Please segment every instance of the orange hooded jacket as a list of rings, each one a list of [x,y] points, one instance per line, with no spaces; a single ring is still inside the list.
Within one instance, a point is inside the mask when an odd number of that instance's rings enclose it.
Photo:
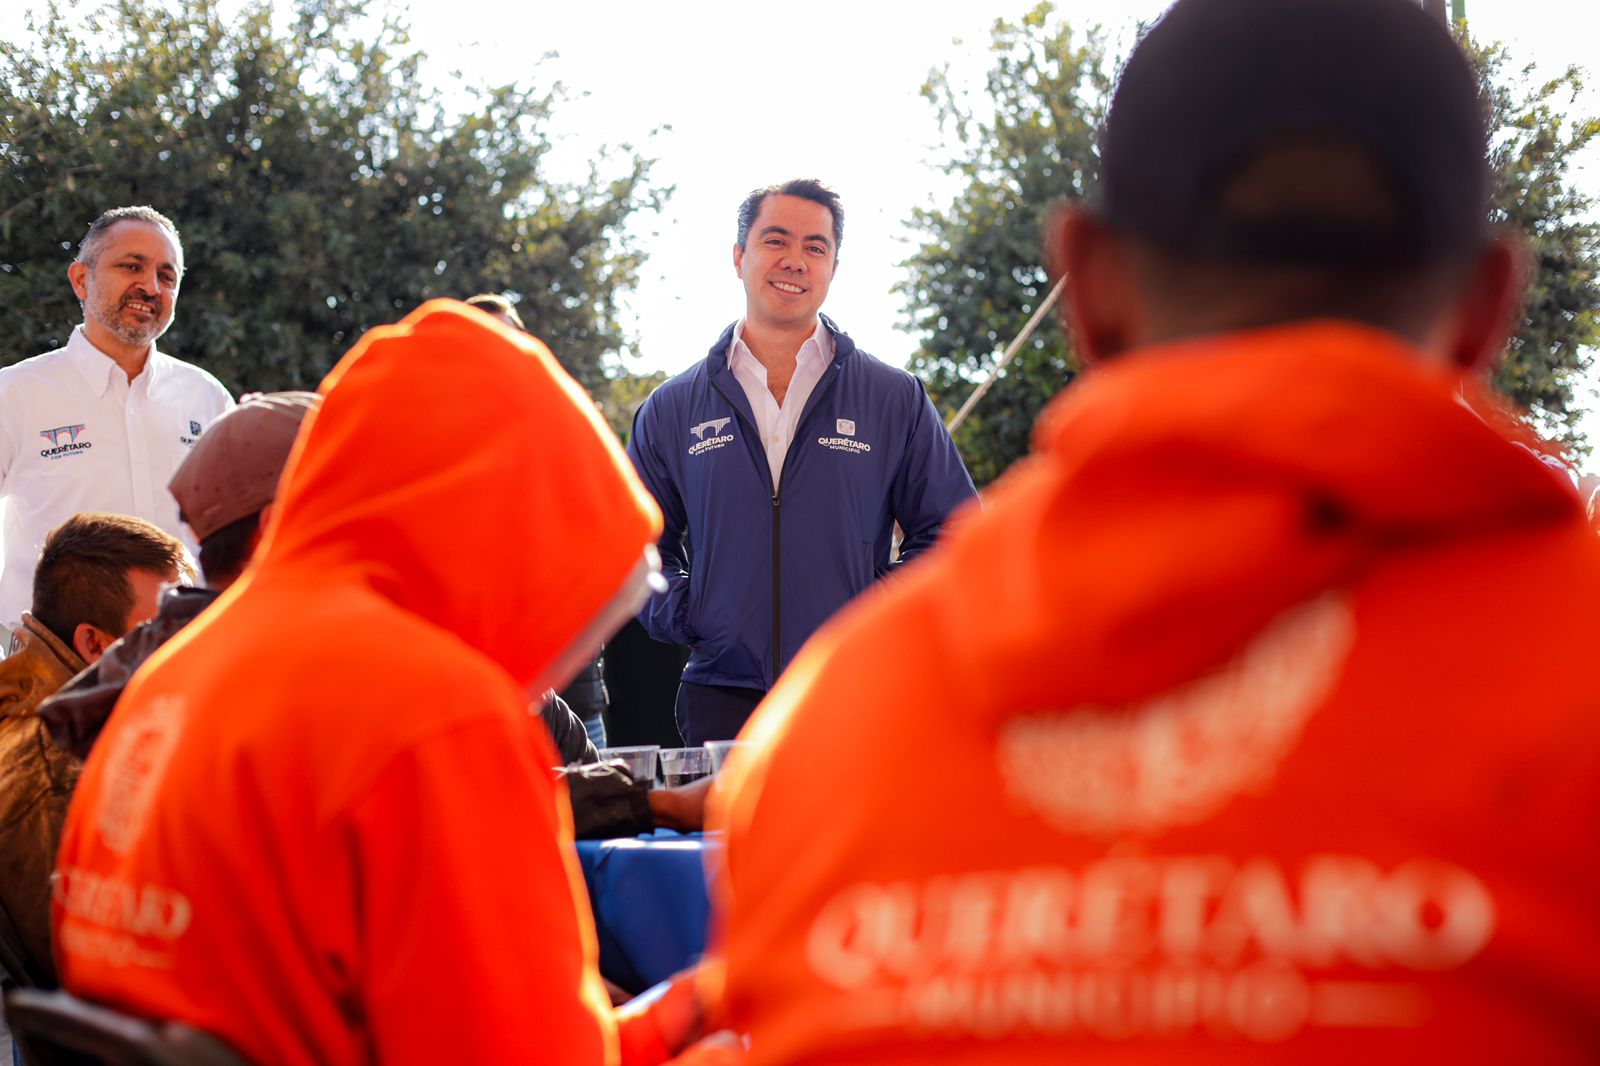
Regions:
[[[537,340],[502,328],[480,313],[440,300],[364,337],[323,383],[324,404],[300,434],[265,539],[245,577],[137,673],[86,765],[59,854],[54,930],[64,983],[73,993],[143,1015],[184,1020],[222,1037],[255,1062],[277,1064],[615,1062],[617,1031],[597,972],[590,911],[570,846],[570,813],[549,769],[557,758],[526,693],[608,601],[659,534],[659,514],[589,400]]]
[[[708,993],[720,1001],[721,1022],[749,1031],[752,1063],[1593,1062],[1600,1051],[1600,837],[1600,676],[1587,666],[1600,639],[1600,552],[1570,486],[1457,399],[1465,384],[1383,333],[1331,321],[1220,336],[1133,354],[1075,385],[1039,424],[1035,450],[901,580],[867,596],[815,637],[747,727],[713,815],[728,833]]]

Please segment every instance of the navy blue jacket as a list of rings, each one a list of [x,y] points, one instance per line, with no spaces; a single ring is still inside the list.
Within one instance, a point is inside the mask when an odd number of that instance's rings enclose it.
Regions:
[[[824,317],[836,354],[807,400],[775,494],[768,463],[745,392],[727,365],[733,326],[725,330],[706,358],[656,389],[636,414],[627,453],[663,511],[666,529],[659,545],[669,591],[653,596],[638,616],[652,638],[692,648],[683,677],[690,682],[767,689],[810,635],[835,611],[889,570],[893,523],[904,531],[899,558],[905,562],[930,546],[951,510],[975,494],[973,483],[918,378],[858,350],[850,338]]]

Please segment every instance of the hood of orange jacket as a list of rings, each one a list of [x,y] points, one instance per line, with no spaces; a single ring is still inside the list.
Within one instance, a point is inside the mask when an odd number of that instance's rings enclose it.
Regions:
[[[976,672],[967,681],[985,705],[997,708],[1128,704],[1220,665],[1277,614],[1356,574],[1380,552],[1568,518],[1582,509],[1569,483],[1527,449],[1504,446],[1513,425],[1476,381],[1433,364],[1389,334],[1346,323],[1317,322],[1205,338],[1147,350],[1086,375],[1036,426],[1035,453],[989,496],[989,510],[1009,518],[980,523],[950,544],[954,572],[986,574],[986,580],[958,583],[937,595],[939,618]]]
[[[342,359],[321,386],[324,403],[304,428],[284,475],[272,519],[242,585],[268,574],[316,574],[322,582],[363,582],[401,608],[446,629],[505,669],[523,687],[532,683],[615,595],[661,528],[659,512],[588,396],[559,366],[544,344],[458,302],[429,301],[395,325],[372,330]],[[448,376],[455,387],[437,387]]]

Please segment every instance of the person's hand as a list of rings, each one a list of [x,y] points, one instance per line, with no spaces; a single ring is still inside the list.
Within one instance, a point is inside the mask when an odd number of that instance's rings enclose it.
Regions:
[[[738,1035],[729,1031],[723,1031],[701,1039],[670,1060],[665,1066],[736,1066],[745,1062],[747,1057],[744,1045]]]
[[[706,799],[714,779],[709,776],[676,788],[662,788],[651,790],[647,798],[656,826],[683,832],[699,831],[703,828]]]
[[[691,967],[656,985],[616,1008],[615,1015],[618,1031],[622,1066],[658,1066],[694,1043],[702,1034],[704,1011],[697,995],[695,968]]]
[[[700,999],[700,963],[676,974],[616,1008],[614,1016],[617,1024],[621,1066],[736,1066],[747,1059],[744,1042],[738,1034],[725,1030],[705,1036],[706,1006]]]

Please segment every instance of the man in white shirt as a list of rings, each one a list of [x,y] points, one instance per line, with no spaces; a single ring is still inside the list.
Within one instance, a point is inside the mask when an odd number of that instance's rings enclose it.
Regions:
[[[741,205],[732,259],[747,296],[745,316],[725,331],[705,358],[655,391],[638,412],[628,446],[629,456],[663,511],[666,529],[659,545],[669,589],[648,602],[639,619],[652,638],[693,648],[679,687],[676,711],[680,733],[688,744],[732,737],[805,639],[836,610],[890,569],[893,526],[903,529],[899,562],[929,547],[951,509],[975,495],[971,479],[918,379],[857,349],[851,338],[819,313],[837,268],[844,218],[838,195],[817,181],[800,179],[754,191]]]
[[[29,601],[34,566],[47,532],[78,512],[97,511],[139,516],[178,538],[186,537],[166,484],[206,424],[233,405],[228,391],[208,372],[157,351],[154,342],[171,324],[184,269],[181,241],[173,223],[150,207],[122,207],[105,212],[90,227],[67,274],[85,315],[64,348],[0,369],[0,500],[5,503],[0,568],[0,624],[14,629]]]

